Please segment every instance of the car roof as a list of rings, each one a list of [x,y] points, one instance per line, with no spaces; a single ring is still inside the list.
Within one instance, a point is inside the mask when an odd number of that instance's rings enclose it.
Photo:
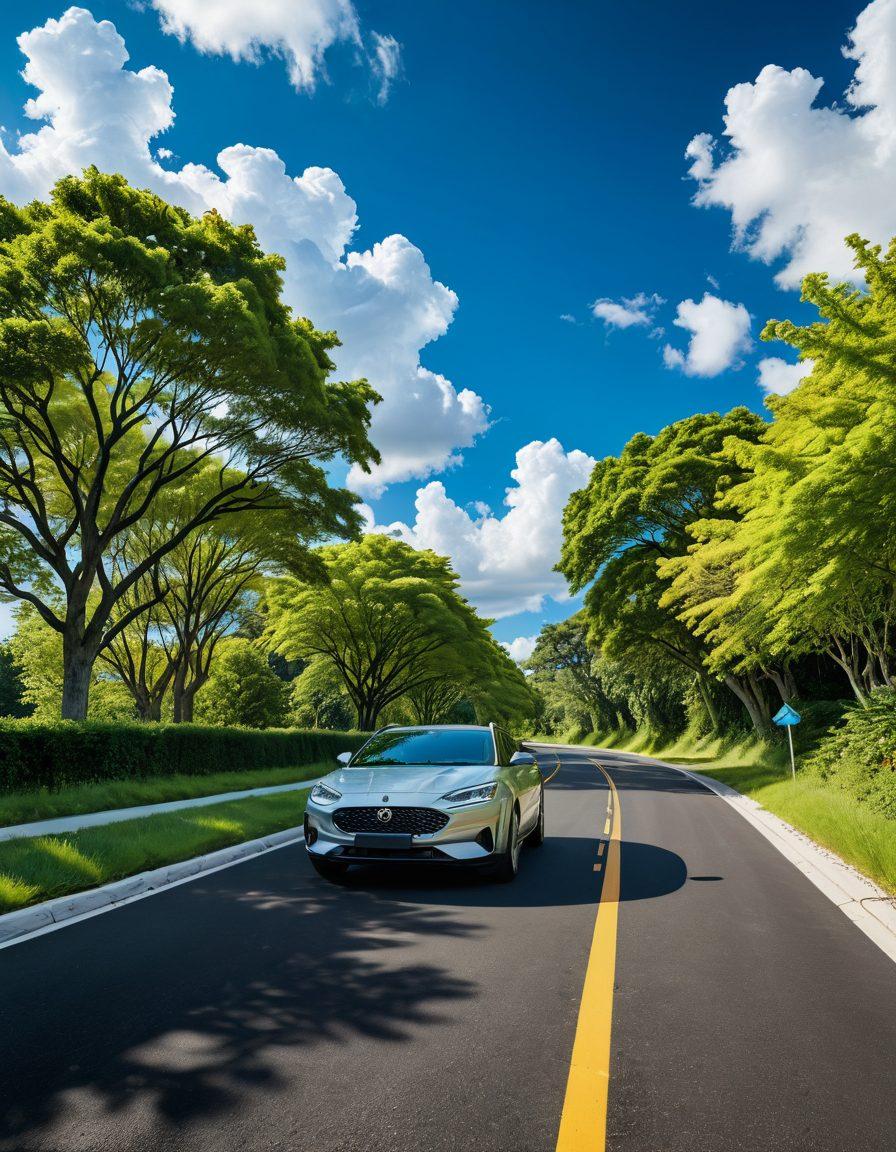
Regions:
[[[391,725],[377,731],[404,731],[408,732],[417,731],[430,731],[434,730],[457,731],[479,731],[486,732],[490,731],[490,727],[486,725],[460,724],[432,724],[428,725]]]

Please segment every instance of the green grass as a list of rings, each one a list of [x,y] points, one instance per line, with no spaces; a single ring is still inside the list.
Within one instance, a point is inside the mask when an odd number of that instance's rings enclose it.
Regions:
[[[0,827],[41,820],[126,807],[214,795],[220,793],[295,782],[313,778],[331,771],[336,765],[327,763],[277,768],[263,768],[224,772],[202,776],[178,775],[102,782],[72,786],[54,791],[44,789],[0,795]]]
[[[67,895],[166,864],[170,864],[301,824],[308,792],[296,791],[199,807],[180,813],[164,814],[86,829],[67,835],[0,841],[0,912],[7,912],[55,897]]]

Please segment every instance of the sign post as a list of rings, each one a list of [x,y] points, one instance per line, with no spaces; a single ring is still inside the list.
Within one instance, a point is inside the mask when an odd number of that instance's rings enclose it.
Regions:
[[[792,728],[800,722],[801,718],[799,714],[788,704],[784,704],[778,712],[773,718],[773,723],[781,727],[785,727],[787,731],[792,774],[792,777],[795,781],[795,763],[792,736]]]

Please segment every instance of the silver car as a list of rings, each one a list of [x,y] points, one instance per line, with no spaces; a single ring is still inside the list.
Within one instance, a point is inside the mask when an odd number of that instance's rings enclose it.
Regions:
[[[544,840],[544,786],[536,760],[502,729],[492,725],[391,726],[378,731],[355,754],[345,753],[338,757],[343,766],[318,782],[311,791],[305,815],[305,840],[309,858],[320,875],[332,880],[344,875],[351,865],[374,862],[434,862],[483,868],[498,879],[509,881],[516,875],[523,841],[539,846]]]

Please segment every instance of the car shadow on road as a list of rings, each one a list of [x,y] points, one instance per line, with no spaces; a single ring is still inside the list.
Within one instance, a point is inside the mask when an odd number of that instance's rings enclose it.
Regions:
[[[334,887],[314,876],[299,850],[285,849],[0,953],[0,1149],[81,1147],[78,1133],[90,1132],[90,1147],[131,1148],[121,1134],[138,1132],[150,1121],[158,1138],[193,1120],[232,1114],[250,1094],[284,1089],[283,1068],[293,1069],[298,1049],[350,1044],[365,1036],[401,1044],[419,1025],[452,1018],[457,1002],[477,994],[475,985],[439,963],[401,956],[423,937],[475,937],[481,928],[455,911],[391,900],[375,889]],[[314,1089],[291,1081],[287,1088]]]
[[[523,851],[518,877],[511,884],[498,884],[473,871],[437,865],[406,866],[399,869],[382,865],[368,865],[352,871],[342,883],[344,888],[374,892],[401,900],[450,907],[554,907],[566,905],[595,904],[599,901],[606,855],[597,856],[597,838],[549,835],[540,849]],[[656,845],[625,841],[621,846],[620,902],[659,898],[675,892],[686,883],[688,876],[686,863],[678,854]],[[596,872],[594,867],[599,861],[602,867]]]

